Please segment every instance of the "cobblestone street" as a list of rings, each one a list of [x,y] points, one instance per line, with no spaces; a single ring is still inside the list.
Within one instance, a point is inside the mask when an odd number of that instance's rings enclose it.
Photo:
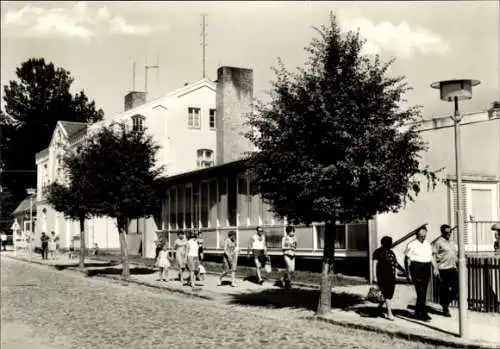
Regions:
[[[85,278],[80,273],[69,271],[57,271],[48,267],[2,258],[1,293],[2,349],[123,348],[293,348],[427,348],[434,347],[393,339],[387,336],[359,330],[352,330],[327,324],[305,320],[281,318],[279,322],[266,311],[250,311],[244,307],[232,306],[170,294],[163,291],[96,278]]]

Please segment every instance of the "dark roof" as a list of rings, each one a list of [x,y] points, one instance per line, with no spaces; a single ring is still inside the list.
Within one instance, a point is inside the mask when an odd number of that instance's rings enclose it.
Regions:
[[[189,181],[199,180],[219,175],[219,174],[224,173],[230,172],[232,170],[239,170],[247,168],[246,159],[241,159],[235,161],[229,162],[224,164],[201,169],[182,173],[172,176],[167,176],[160,178],[161,187]]]
[[[83,122],[62,121],[61,121],[60,122],[61,124],[67,133],[69,137],[75,133],[87,128],[87,123]]]
[[[46,148],[35,154],[35,158],[38,159],[38,158],[46,156],[49,152],[49,148]]]
[[[22,201],[12,213],[12,215],[17,215],[21,213],[24,213],[25,211],[30,209],[30,198],[28,197]],[[33,212],[36,212],[36,199],[32,199],[31,204]]]

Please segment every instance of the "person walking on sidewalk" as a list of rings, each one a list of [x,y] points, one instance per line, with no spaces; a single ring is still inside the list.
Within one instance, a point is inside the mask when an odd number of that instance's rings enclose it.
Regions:
[[[5,251],[6,251],[7,241],[7,237],[6,233],[2,231],[0,235],[1,245],[2,250]]]
[[[50,253],[50,257],[51,259],[55,259],[56,258],[57,250],[57,245],[58,237],[56,236],[54,231],[52,231],[50,236],[49,238],[48,249]]]
[[[179,280],[182,285],[183,279],[183,274],[186,268],[186,249],[187,241],[186,236],[184,232],[180,231],[179,233],[178,231],[178,237],[174,242],[174,249],[176,257],[177,264],[179,272]]]
[[[295,267],[295,251],[297,247],[297,240],[295,234],[295,228],[290,225],[286,227],[286,235],[282,239],[282,247],[284,259],[286,266],[286,270],[283,277],[282,283],[285,288],[289,289],[292,287],[292,283],[294,279]]]
[[[158,257],[160,253],[163,249],[163,243],[161,239],[159,239],[154,241],[155,247],[155,266],[158,259]]]
[[[433,243],[433,254],[439,271],[440,287],[440,302],[443,311],[443,315],[447,317],[451,317],[449,310],[449,304],[456,298],[458,290],[458,281],[457,264],[458,260],[457,255],[457,246],[450,240],[451,232],[451,227],[445,224],[440,226],[441,236]]]
[[[50,238],[44,233],[46,232],[42,232],[41,237],[41,242],[42,258],[43,260],[47,260],[48,258],[48,246]]]
[[[189,272],[190,278],[189,284],[193,289],[196,285],[195,283],[196,279],[195,275],[199,268],[199,247],[197,239],[197,233],[191,232],[186,246],[187,264]]]
[[[432,319],[428,314],[426,304],[427,289],[431,274],[432,269],[437,276],[439,272],[435,265],[433,257],[431,244],[426,240],[427,232],[427,227],[423,227],[418,230],[416,239],[410,242],[407,246],[405,253],[405,267],[409,281],[412,281],[415,287],[417,298],[415,310],[415,317],[420,320],[428,321]]]
[[[231,272],[231,286],[236,288],[235,281],[235,277],[237,265],[238,254],[238,250],[236,242],[236,231],[230,231],[224,243],[223,266],[223,271],[219,279],[218,286],[222,285],[223,279],[226,276]]]
[[[387,319],[393,321],[395,320],[392,311],[392,299],[395,291],[396,279],[396,270],[401,268],[401,271],[406,272],[399,265],[392,249],[393,239],[388,236],[384,236],[381,240],[381,246],[373,252],[373,260],[376,261],[376,271],[377,283],[384,300],[383,302],[379,304],[379,309],[382,310],[384,302],[387,309]]]
[[[155,263],[155,266],[159,268],[159,276],[157,280],[158,281],[168,281],[168,268],[170,267],[170,263],[168,253],[168,248],[167,244],[164,244],[161,251],[159,253]]]
[[[256,268],[256,272],[259,284],[263,284],[262,274],[261,273],[261,269],[265,264],[268,258],[267,251],[267,246],[263,228],[259,226],[256,229],[256,234],[253,235],[250,240],[250,244],[248,250],[248,256],[252,255],[254,263]]]

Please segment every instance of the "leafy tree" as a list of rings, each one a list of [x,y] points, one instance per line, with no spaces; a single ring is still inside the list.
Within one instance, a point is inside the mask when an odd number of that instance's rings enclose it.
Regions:
[[[67,177],[65,183],[52,182],[46,189],[47,201],[56,211],[64,213],[65,217],[72,220],[78,220],[80,225],[80,257],[79,264],[82,269],[84,267],[86,246],[85,239],[85,220],[91,217],[91,208],[87,205],[85,200],[89,190],[88,184],[84,176],[86,175],[80,170],[86,165],[82,162],[85,160],[74,153],[69,153],[64,159],[64,165],[66,169]]]
[[[46,63],[43,58],[33,58],[24,62],[16,69],[17,81],[11,81],[4,87],[5,115],[2,111],[1,125],[2,129],[2,184],[9,189],[17,200],[25,199],[25,188],[36,186],[36,167],[34,159],[36,153],[47,147],[51,139],[57,121],[63,119],[67,121],[84,122],[94,122],[103,119],[103,110],[96,109],[94,101],[90,102],[83,91],[72,95],[70,88],[74,80],[66,69],[55,67],[53,63]]]
[[[56,186],[51,187],[58,198],[54,203],[61,202],[60,211],[69,212],[68,217],[77,217],[82,214],[89,214],[95,216],[108,216],[116,219],[119,234],[123,271],[122,277],[126,279],[130,275],[129,268],[126,236],[130,220],[152,215],[157,208],[157,185],[162,168],[155,166],[155,156],[159,148],[153,141],[151,137],[142,132],[131,131],[121,124],[114,127],[104,128],[92,136],[64,162],[68,165],[69,177],[75,181],[67,189],[61,190]],[[75,205],[68,207],[64,205],[63,200],[75,198]],[[73,188],[77,188],[76,193],[67,193]]]
[[[382,212],[397,212],[407,198],[413,200],[420,190],[422,181],[427,180],[427,184],[436,184],[436,173],[419,166],[420,153],[427,149],[414,125],[404,131],[400,126],[420,120],[419,107],[402,108],[400,104],[409,88],[402,77],[387,77],[387,72],[392,62],[382,63],[378,56],[370,57],[361,53],[364,42],[356,32],[341,33],[335,17],[331,14],[330,25],[315,28],[320,35],[306,49],[309,58],[304,68],[295,73],[288,72],[280,60],[280,68],[274,70],[277,76],[269,104],[257,103],[255,113],[249,116],[249,125],[253,131],[246,136],[260,149],[248,159],[263,198],[271,204],[275,214],[295,223],[325,222],[325,243],[322,262],[321,293],[317,314],[325,314],[331,310],[331,290],[333,279],[335,224],[368,219]]]

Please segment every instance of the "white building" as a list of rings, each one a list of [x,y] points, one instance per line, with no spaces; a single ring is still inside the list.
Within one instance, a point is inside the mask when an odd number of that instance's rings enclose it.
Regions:
[[[146,128],[146,132],[151,135],[160,148],[157,158],[157,164],[165,167],[165,175],[171,175],[214,165],[215,159],[216,138],[215,111],[216,100],[215,93],[215,83],[205,78],[156,99],[147,102],[145,92],[130,92],[125,97],[125,111],[119,114],[93,124],[64,121],[64,114],[57,124],[51,141],[47,148],[36,154],[37,174],[37,224],[35,229],[36,243],[40,244],[39,238],[41,233],[54,231],[60,238],[61,249],[67,249],[73,244],[79,247],[79,222],[66,219],[62,214],[57,212],[48,204],[44,195],[44,187],[55,181],[64,182],[64,171],[62,167],[62,157],[67,150],[73,148],[91,134],[103,127],[116,123],[122,123],[132,128]],[[92,247],[96,242],[103,250],[119,250],[118,232],[115,220],[110,218],[93,218],[86,221],[85,227],[87,248]],[[153,242],[156,238],[154,233],[163,227],[155,225],[155,219],[140,219],[131,222],[127,238],[129,245],[129,253],[136,254],[140,252],[151,254],[153,249]],[[143,238],[147,234],[148,238]]]

